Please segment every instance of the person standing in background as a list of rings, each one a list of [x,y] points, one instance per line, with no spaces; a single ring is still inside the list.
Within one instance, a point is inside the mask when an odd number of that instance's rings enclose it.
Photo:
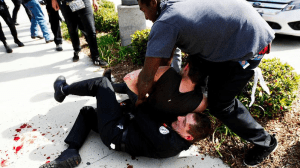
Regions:
[[[19,23],[17,23],[17,15],[21,5],[22,4],[28,16],[30,21],[31,21],[32,15],[31,11],[26,7],[23,1],[24,0],[12,0],[12,3],[13,1],[15,7],[14,8],[12,14],[12,18],[14,22],[15,25],[19,25]]]

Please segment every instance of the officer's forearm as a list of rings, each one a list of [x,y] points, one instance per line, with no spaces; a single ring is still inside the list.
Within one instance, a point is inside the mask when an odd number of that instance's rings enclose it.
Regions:
[[[158,68],[162,61],[162,58],[148,57],[146,57],[143,68],[139,75],[138,80],[137,86],[138,90],[138,99],[141,100],[145,99],[145,96],[146,94],[151,92],[151,89],[154,83],[154,77],[156,73]]]

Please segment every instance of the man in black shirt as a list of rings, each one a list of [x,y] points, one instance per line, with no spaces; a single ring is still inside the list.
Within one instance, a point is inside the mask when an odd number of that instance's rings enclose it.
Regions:
[[[55,92],[54,97],[58,102],[62,102],[68,94],[83,96],[96,96],[97,102],[97,107],[96,111],[93,107],[83,107],[80,111],[75,123],[65,141],[69,146],[58,158],[51,162],[43,165],[39,168],[56,167],[75,167],[82,161],[78,151],[83,144],[91,129],[92,130],[99,133],[102,140],[105,145],[110,148],[119,151],[123,151],[135,156],[143,156],[155,158],[164,158],[174,156],[180,152],[189,148],[191,144],[205,138],[210,132],[210,121],[206,115],[198,113],[189,113],[184,116],[178,116],[176,120],[161,120],[159,111],[153,111],[153,108],[146,103],[142,104],[130,112],[125,112],[120,106],[116,99],[114,90],[109,80],[105,77],[100,77],[79,82],[68,85],[64,77],[60,75],[54,83]]]

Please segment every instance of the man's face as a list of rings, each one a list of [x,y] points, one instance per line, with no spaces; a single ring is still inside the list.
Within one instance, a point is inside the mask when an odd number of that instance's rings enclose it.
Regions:
[[[177,117],[177,121],[175,121],[172,123],[172,127],[179,135],[185,139],[190,140],[191,140],[192,136],[187,132],[190,128],[190,126],[196,124],[196,120],[195,122],[194,117],[195,114],[193,113],[189,113],[185,116],[179,116]]]
[[[155,0],[151,0],[150,4],[148,7],[147,5],[140,2],[140,0],[138,2],[141,12],[142,11],[144,13],[146,20],[152,20],[150,21],[155,22],[158,16],[157,15],[157,1]]]

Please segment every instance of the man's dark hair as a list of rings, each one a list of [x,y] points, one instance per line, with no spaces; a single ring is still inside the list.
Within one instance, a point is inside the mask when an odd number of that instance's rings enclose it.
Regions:
[[[202,63],[203,63],[202,59],[198,56],[188,56],[187,58],[187,62],[189,65],[189,71],[188,75],[192,82],[196,84],[194,89],[196,93],[202,93],[202,87],[206,86],[206,80],[207,78],[206,69],[203,65]]]
[[[136,0],[139,1],[143,4],[146,4],[146,6],[150,6],[150,4],[151,0]],[[156,0],[159,2],[160,4],[160,0]]]
[[[209,135],[210,135],[212,131],[211,127],[211,123],[210,120],[207,115],[200,113],[194,113],[193,117],[196,122],[196,124],[190,126],[190,128],[187,132],[192,135],[194,139],[191,141],[189,142],[193,143],[197,142],[205,138]]]
[[[189,65],[189,71],[188,75],[192,82],[198,84],[198,83],[204,85],[203,83],[205,78],[207,77],[205,69],[202,63],[203,63],[202,59],[198,56],[188,56],[187,58],[187,62]]]

